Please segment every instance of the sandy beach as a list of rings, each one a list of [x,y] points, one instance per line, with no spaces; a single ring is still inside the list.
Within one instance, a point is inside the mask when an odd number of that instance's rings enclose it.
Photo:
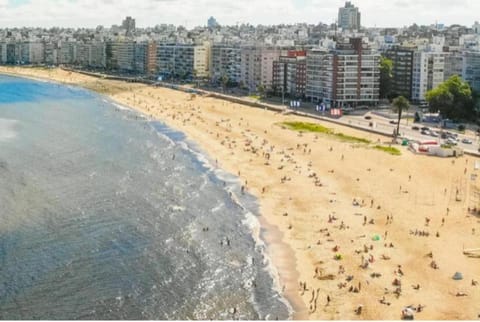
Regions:
[[[296,310],[295,319],[330,320],[399,320],[404,307],[411,305],[418,309],[415,318],[422,320],[477,320],[480,314],[480,260],[464,255],[463,249],[480,249],[480,216],[469,213],[468,208],[480,208],[480,179],[476,178],[475,162],[480,160],[472,157],[444,159],[415,155],[400,146],[402,156],[397,156],[320,134],[294,132],[279,123],[295,121],[317,123],[345,134],[378,142],[388,142],[388,138],[324,122],[253,108],[208,97],[193,97],[189,94],[164,88],[101,79],[55,69],[8,68],[0,66],[0,72],[50,80],[84,87],[108,96],[116,102],[132,107],[183,132],[203,150],[218,167],[238,176],[245,189],[257,197],[260,205],[260,221],[266,230],[265,238],[269,246],[269,254],[279,274],[281,288]],[[457,271],[463,274],[462,281],[451,278]]]

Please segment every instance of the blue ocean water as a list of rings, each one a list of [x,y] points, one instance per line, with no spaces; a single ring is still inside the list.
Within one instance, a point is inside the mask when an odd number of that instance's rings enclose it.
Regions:
[[[269,319],[289,317],[288,305],[280,296],[268,268],[268,261],[263,254],[264,246],[253,236],[255,201],[251,196],[242,197],[239,203],[233,201],[230,192],[235,196],[238,191],[234,177],[211,168],[205,158],[179,133],[158,122],[151,121],[136,112],[120,108],[103,97],[79,88],[0,75],[0,319]]]

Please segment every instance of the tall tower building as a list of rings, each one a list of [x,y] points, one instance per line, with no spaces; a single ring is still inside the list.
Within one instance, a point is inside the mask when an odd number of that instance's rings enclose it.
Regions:
[[[214,17],[210,17],[207,22],[208,28],[213,29],[217,27],[218,26],[219,26],[218,22],[217,21]]]
[[[358,8],[353,5],[350,1],[345,2],[345,7],[341,7],[339,10],[338,19],[338,23],[339,27],[345,30],[346,29],[356,30],[360,29],[361,25],[361,14]]]
[[[135,18],[134,20],[132,17],[128,16],[122,23],[122,27],[125,31],[126,29],[126,34],[127,36],[131,36],[135,30],[136,26]]]

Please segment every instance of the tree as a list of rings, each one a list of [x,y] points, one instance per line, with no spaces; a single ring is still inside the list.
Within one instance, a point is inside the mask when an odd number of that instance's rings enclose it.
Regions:
[[[442,117],[454,120],[470,120],[476,116],[475,103],[473,96],[472,90],[467,82],[463,81],[461,77],[456,74],[432,90],[427,92],[426,99],[429,104],[429,108],[431,112],[440,112]]]
[[[380,98],[390,98],[392,93],[392,88],[393,88],[392,84],[393,76],[393,61],[383,56],[381,56],[380,61]]]
[[[196,88],[199,88],[199,84],[198,73],[197,69],[193,69],[192,73],[192,77],[195,82],[196,82]]]
[[[257,91],[259,94],[261,99],[262,98],[263,98],[265,94],[265,87],[261,84],[257,86]]]
[[[400,128],[400,124],[403,111],[407,111],[410,107],[410,104],[408,100],[404,97],[400,96],[396,98],[392,101],[393,110],[398,113],[398,117],[397,128],[395,135],[395,138],[398,137]]]
[[[228,75],[224,74],[223,74],[220,79],[222,86],[223,93],[225,93],[226,89],[227,86],[230,80],[229,79]]]

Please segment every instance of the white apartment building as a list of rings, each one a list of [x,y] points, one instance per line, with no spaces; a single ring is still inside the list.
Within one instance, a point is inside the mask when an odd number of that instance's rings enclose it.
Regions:
[[[438,86],[444,81],[445,65],[445,57],[448,53],[440,52],[428,52],[418,51],[414,53],[413,63],[412,88],[412,100],[415,102],[420,103],[425,101],[425,96],[428,91]]]
[[[205,78],[209,77],[210,71],[210,63],[211,47],[209,43],[206,43],[202,45],[198,45],[194,47],[194,65],[193,67],[195,76],[198,78]]]

